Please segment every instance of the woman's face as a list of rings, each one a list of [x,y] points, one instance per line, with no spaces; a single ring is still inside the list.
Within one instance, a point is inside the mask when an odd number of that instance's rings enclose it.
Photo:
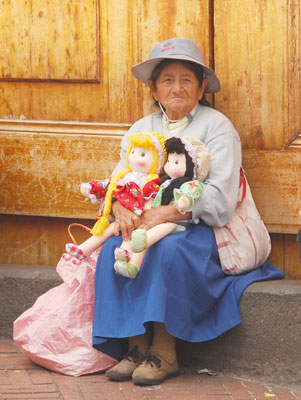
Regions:
[[[155,84],[150,80],[148,82],[151,90],[152,96],[164,106],[167,115],[169,119],[176,120],[183,118],[185,115],[189,114],[203,96],[207,83],[206,79],[203,80],[202,88],[199,86],[199,82],[193,71],[189,69],[180,62],[176,61],[169,64],[161,71]]]

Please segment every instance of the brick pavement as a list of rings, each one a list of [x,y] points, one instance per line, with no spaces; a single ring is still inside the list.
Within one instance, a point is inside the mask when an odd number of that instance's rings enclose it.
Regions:
[[[73,377],[57,374],[35,365],[10,342],[0,341],[0,400],[43,400],[48,399],[71,400],[169,400],[290,400],[301,399],[301,389],[294,389],[272,386],[245,379],[223,376],[212,376],[185,371],[181,371],[179,377],[168,380],[161,385],[146,387],[135,386],[130,382],[117,383],[109,380],[102,373],[79,377]]]

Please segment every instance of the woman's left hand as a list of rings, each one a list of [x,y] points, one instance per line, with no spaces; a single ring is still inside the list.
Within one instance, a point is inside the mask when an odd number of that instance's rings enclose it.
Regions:
[[[168,222],[174,222],[185,219],[191,219],[193,213],[189,212],[185,213],[184,215],[179,212],[174,205],[168,205],[166,206],[161,206],[156,208],[148,209],[144,210],[140,218],[141,223],[139,226],[140,229],[144,229],[148,230],[153,227],[160,224]]]

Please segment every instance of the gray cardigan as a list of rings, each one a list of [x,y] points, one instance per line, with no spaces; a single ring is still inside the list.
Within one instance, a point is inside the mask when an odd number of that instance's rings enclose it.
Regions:
[[[210,151],[210,171],[205,181],[204,189],[200,198],[195,204],[193,211],[193,219],[200,219],[210,226],[223,226],[229,221],[235,208],[237,201],[240,169],[242,161],[241,152],[241,144],[239,136],[233,125],[223,114],[218,111],[208,107],[198,105],[196,112],[193,118],[183,130],[180,136],[193,136],[204,142],[208,147]],[[125,160],[126,150],[129,146],[129,142],[127,138],[130,134],[146,131],[154,131],[163,134],[162,120],[162,116],[161,112],[157,112],[139,120],[131,127],[122,140],[120,156],[122,158],[114,170],[113,174],[118,170],[126,167]]]

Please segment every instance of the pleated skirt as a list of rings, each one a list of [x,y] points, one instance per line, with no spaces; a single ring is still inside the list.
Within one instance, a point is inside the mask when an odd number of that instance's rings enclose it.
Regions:
[[[251,283],[268,280],[281,279],[285,276],[282,271],[266,261],[262,267],[242,275],[233,276],[225,275],[221,268],[213,229],[203,224],[190,226],[186,231],[169,235],[148,249],[143,265],[136,279],[130,279],[116,274],[114,270],[114,249],[122,243],[121,237],[114,237],[106,241],[100,253],[95,276],[95,301],[93,327],[93,346],[115,358],[120,359],[126,349],[126,343],[123,339],[145,333],[145,325],[151,321],[162,322],[171,335],[189,342],[201,342],[213,339],[242,322],[239,310],[239,301],[244,291]]]

